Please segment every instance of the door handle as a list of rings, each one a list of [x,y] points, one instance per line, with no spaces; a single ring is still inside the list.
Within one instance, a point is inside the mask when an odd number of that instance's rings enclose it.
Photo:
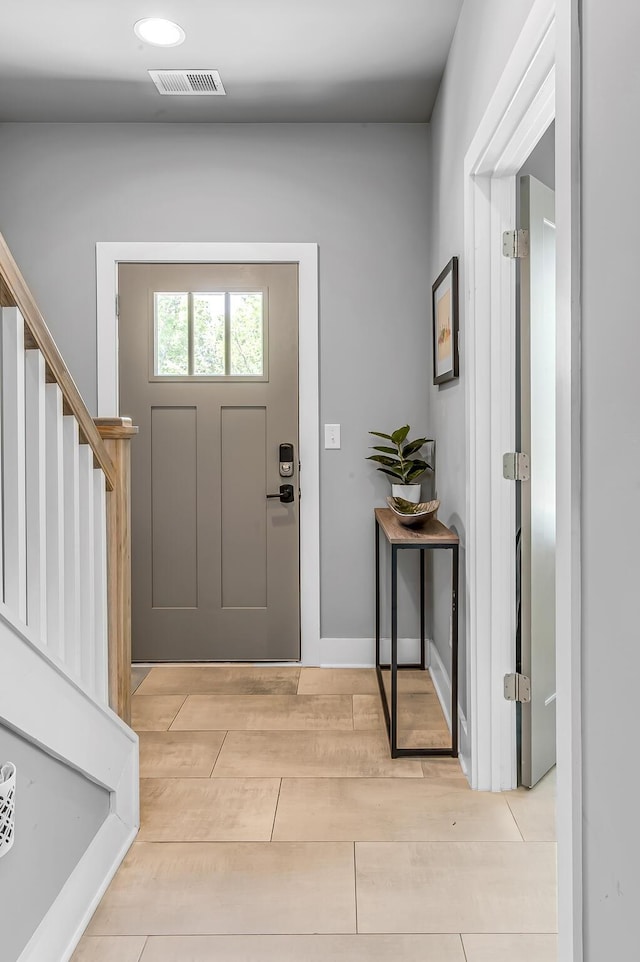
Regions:
[[[294,488],[292,484],[281,484],[279,494],[268,494],[266,499],[277,499],[286,504],[294,502]]]

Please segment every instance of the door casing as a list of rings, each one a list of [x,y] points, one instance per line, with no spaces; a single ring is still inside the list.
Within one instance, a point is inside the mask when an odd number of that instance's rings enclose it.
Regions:
[[[470,734],[467,759],[473,787],[497,791],[516,787],[515,707],[503,699],[503,674],[514,670],[515,582],[513,547],[515,536],[515,496],[502,477],[502,453],[514,449],[515,391],[514,337],[515,283],[513,263],[502,257],[502,232],[515,226],[515,176],[552,120],[556,119],[557,327],[556,387],[557,545],[556,583],[561,585],[556,610],[556,637],[564,639],[557,647],[558,861],[559,958],[564,962],[582,961],[582,818],[580,476],[580,31],[579,0],[536,0],[468,150],[464,164],[466,312],[463,347],[466,407],[467,499],[466,580],[466,633]]]
[[[301,470],[300,482],[303,493],[300,503],[300,568],[301,664],[319,665],[320,638],[319,461],[319,351],[318,328],[318,245],[313,243],[239,243],[199,242],[187,243],[155,242],[98,242],[96,246],[97,306],[97,349],[98,417],[118,416],[118,323],[116,305],[119,264],[128,262],[171,263],[297,263],[299,273],[299,439]]]

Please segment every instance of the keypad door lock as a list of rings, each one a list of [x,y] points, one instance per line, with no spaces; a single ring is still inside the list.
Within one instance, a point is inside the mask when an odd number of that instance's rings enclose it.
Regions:
[[[286,478],[294,477],[294,449],[292,444],[288,443],[283,443],[279,445],[279,473],[281,477]]]

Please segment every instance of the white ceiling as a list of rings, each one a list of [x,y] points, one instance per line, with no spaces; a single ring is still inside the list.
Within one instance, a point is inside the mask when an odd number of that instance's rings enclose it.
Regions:
[[[0,121],[359,122],[422,122],[429,119],[463,0],[22,0],[8,0],[3,5],[0,30]],[[150,68],[217,68],[227,92],[227,97],[160,97],[146,71]],[[148,16],[162,16],[179,22],[188,37],[181,47],[165,49],[144,45],[133,35],[133,22]]]

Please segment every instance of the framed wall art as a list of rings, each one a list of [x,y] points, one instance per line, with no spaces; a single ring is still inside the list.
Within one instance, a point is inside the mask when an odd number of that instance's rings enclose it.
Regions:
[[[453,257],[440,274],[432,287],[433,360],[433,382],[438,385],[458,377],[459,373],[458,340],[458,312],[459,308],[458,295],[458,257]]]

